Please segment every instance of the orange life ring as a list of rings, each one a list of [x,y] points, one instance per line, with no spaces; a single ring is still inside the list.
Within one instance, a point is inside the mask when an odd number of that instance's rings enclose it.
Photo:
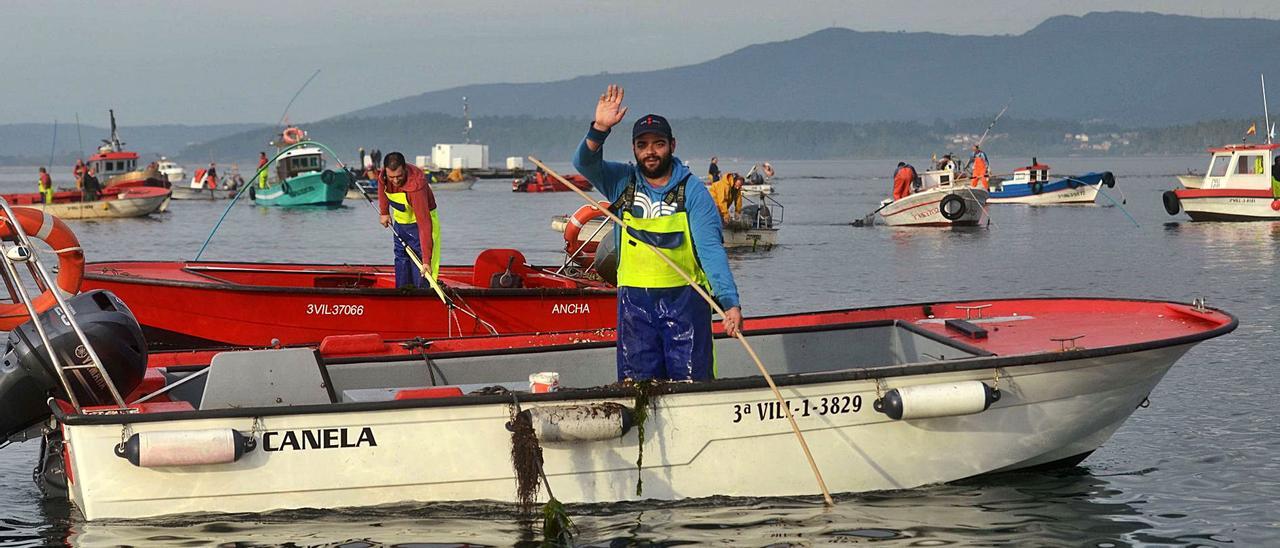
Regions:
[[[85,263],[83,253],[77,238],[67,225],[60,219],[40,210],[19,207],[11,209],[23,232],[30,237],[44,241],[54,250],[59,260],[59,269],[55,285],[65,299],[79,292],[84,272]],[[25,306],[21,303],[0,304],[0,330],[10,330],[30,319]],[[33,305],[37,312],[44,312],[56,304],[56,300],[50,289],[33,299]],[[14,233],[11,219],[0,217],[0,238],[10,238]]]
[[[286,145],[291,145],[300,142],[306,138],[306,134],[300,128],[294,127],[289,127],[282,132],[282,139]]]
[[[564,237],[567,247],[576,247],[580,244],[578,237],[586,223],[594,219],[605,216],[605,214],[594,206],[588,205],[583,205],[569,218],[564,231]],[[601,208],[608,208],[610,204],[602,201],[598,203]]]

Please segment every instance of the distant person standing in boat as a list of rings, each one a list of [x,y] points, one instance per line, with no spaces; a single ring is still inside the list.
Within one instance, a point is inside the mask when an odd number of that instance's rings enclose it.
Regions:
[[[981,150],[979,145],[975,144],[973,147],[973,154],[971,158],[972,170],[972,186],[976,187],[980,185],[984,188],[989,189],[989,179],[988,160],[986,154]]]
[[[1273,199],[1280,199],[1280,155],[1277,155],[1274,159],[1273,164],[1271,167],[1271,171],[1272,177],[1271,186],[1273,194]]]
[[[718,157],[713,156],[710,160],[710,164],[708,170],[709,175],[713,183],[719,181],[721,175],[721,171],[718,165]]]
[[[51,178],[45,167],[40,167],[38,171],[38,189],[44,204],[51,204],[53,201],[53,186]]]
[[[259,188],[266,188],[267,184],[267,171],[266,167],[269,162],[265,152],[260,152],[260,155],[258,165],[258,173],[257,175]]]
[[[77,186],[80,188],[82,195],[82,201],[88,202],[99,200],[101,187],[99,181],[92,169],[86,169]]]
[[[212,190],[217,188],[219,179],[217,175],[216,165],[214,162],[210,162],[209,166],[206,172],[206,177],[204,182],[205,188]]]
[[[734,172],[730,172],[718,181],[710,185],[708,189],[719,211],[723,226],[728,227],[735,218],[741,216],[742,210],[742,188],[744,180],[741,176]]]
[[[427,177],[421,169],[406,162],[403,153],[391,152],[386,155],[382,169],[376,172],[381,225],[393,229],[396,286],[424,288],[430,286],[405,249],[406,244],[424,265],[429,265],[433,277],[438,276],[439,264],[440,235],[436,202]]]
[[[912,191],[912,185],[917,176],[917,173],[914,167],[904,162],[899,162],[895,171],[893,182],[892,195],[894,202],[910,195]]]
[[[723,247],[719,212],[705,185],[673,154],[677,145],[667,119],[654,114],[641,117],[632,126],[632,148],[635,165],[604,161],[602,147],[612,128],[623,120],[627,110],[622,104],[624,89],[611,84],[596,104],[594,120],[573,159],[574,167],[613,203],[611,207],[627,225],[627,230],[614,230],[619,255],[617,271],[618,288],[617,371],[619,380],[647,380],[700,381],[714,378],[714,356],[712,350],[712,309],[684,279],[647,247],[653,244],[714,297],[726,312],[722,326],[731,337],[741,330],[742,318],[737,288]]]

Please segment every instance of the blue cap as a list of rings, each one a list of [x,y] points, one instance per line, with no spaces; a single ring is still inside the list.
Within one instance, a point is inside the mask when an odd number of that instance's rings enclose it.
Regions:
[[[668,122],[664,117],[654,114],[648,114],[638,119],[633,126],[633,140],[641,135],[648,133],[657,133],[669,139],[674,139],[671,128]]]

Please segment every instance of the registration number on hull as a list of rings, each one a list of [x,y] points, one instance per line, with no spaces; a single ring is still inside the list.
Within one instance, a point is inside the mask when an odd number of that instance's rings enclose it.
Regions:
[[[338,304],[327,304],[308,303],[306,306],[306,315],[334,316],[362,316],[364,313],[364,305]]]
[[[786,405],[790,408],[792,415],[798,418],[856,413],[862,409],[863,405],[862,395],[842,396],[834,396],[815,398],[808,398],[796,401],[792,400],[786,400]],[[785,412],[780,401],[772,401],[738,404],[734,404],[732,412],[732,423],[739,423],[752,417],[759,421],[779,420],[785,418]]]

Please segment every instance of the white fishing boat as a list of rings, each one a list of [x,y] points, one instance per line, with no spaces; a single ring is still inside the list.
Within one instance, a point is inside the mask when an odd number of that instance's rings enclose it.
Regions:
[[[769,195],[749,195],[743,192],[744,207],[741,216],[722,227],[722,236],[725,249],[766,250],[777,244],[778,233],[784,219],[784,206]],[[565,233],[567,252],[571,253],[586,241],[597,244],[612,233],[611,228],[600,229],[607,221],[601,213],[589,206],[584,206],[573,215],[558,215],[552,217],[551,228],[556,231]],[[591,246],[586,258],[590,261],[596,247]]]
[[[1033,161],[1033,164],[1014,171],[1011,180],[993,180],[987,203],[993,204],[1056,205],[1071,205],[1094,204],[1102,187],[1115,187],[1115,178],[1111,172],[1093,172],[1076,176],[1054,176],[1049,174],[1049,166]]]
[[[186,172],[184,167],[162,156],[157,163],[159,172],[172,184],[181,185],[186,179]]]
[[[920,173],[921,188],[898,200],[888,199],[882,202],[877,214],[883,223],[890,226],[921,226],[930,227],[977,226],[987,215],[985,207],[990,192],[983,188],[970,186],[968,178],[960,178],[956,172],[951,170],[934,170]]]
[[[1199,187],[1170,190],[1163,193],[1162,200],[1167,213],[1174,215],[1184,211],[1193,221],[1280,221],[1280,182],[1276,178],[1276,152],[1280,144],[1239,144],[1209,149],[1211,156],[1209,168]]]
[[[543,474],[559,500],[573,504],[719,497],[812,496],[821,491],[785,415],[792,414],[831,493],[904,489],[1026,467],[1075,466],[1103,444],[1141,405],[1173,363],[1199,342],[1233,331],[1237,319],[1202,303],[1060,298],[975,300],[794,314],[749,319],[743,327],[782,391],[778,400],[737,340],[716,336],[718,380],[639,386],[614,383],[614,344],[611,330],[452,339],[396,346],[366,335],[334,336],[313,347],[147,355],[141,330],[126,306],[109,292],[97,290],[72,297],[49,291],[34,301],[43,314],[0,316],[11,330],[0,381],[0,431],[11,440],[47,436],[36,476],[47,489],[60,484],[85,520],[144,518],[172,514],[370,506],[404,502],[515,501],[518,485],[527,495]],[[19,220],[0,245],[7,287],[17,287],[18,262],[29,263],[47,288],[55,284],[38,257],[17,249],[42,232],[39,216],[17,216],[1,202],[6,218]],[[24,309],[29,297],[19,291],[8,311]],[[66,268],[76,257],[58,257]]]

